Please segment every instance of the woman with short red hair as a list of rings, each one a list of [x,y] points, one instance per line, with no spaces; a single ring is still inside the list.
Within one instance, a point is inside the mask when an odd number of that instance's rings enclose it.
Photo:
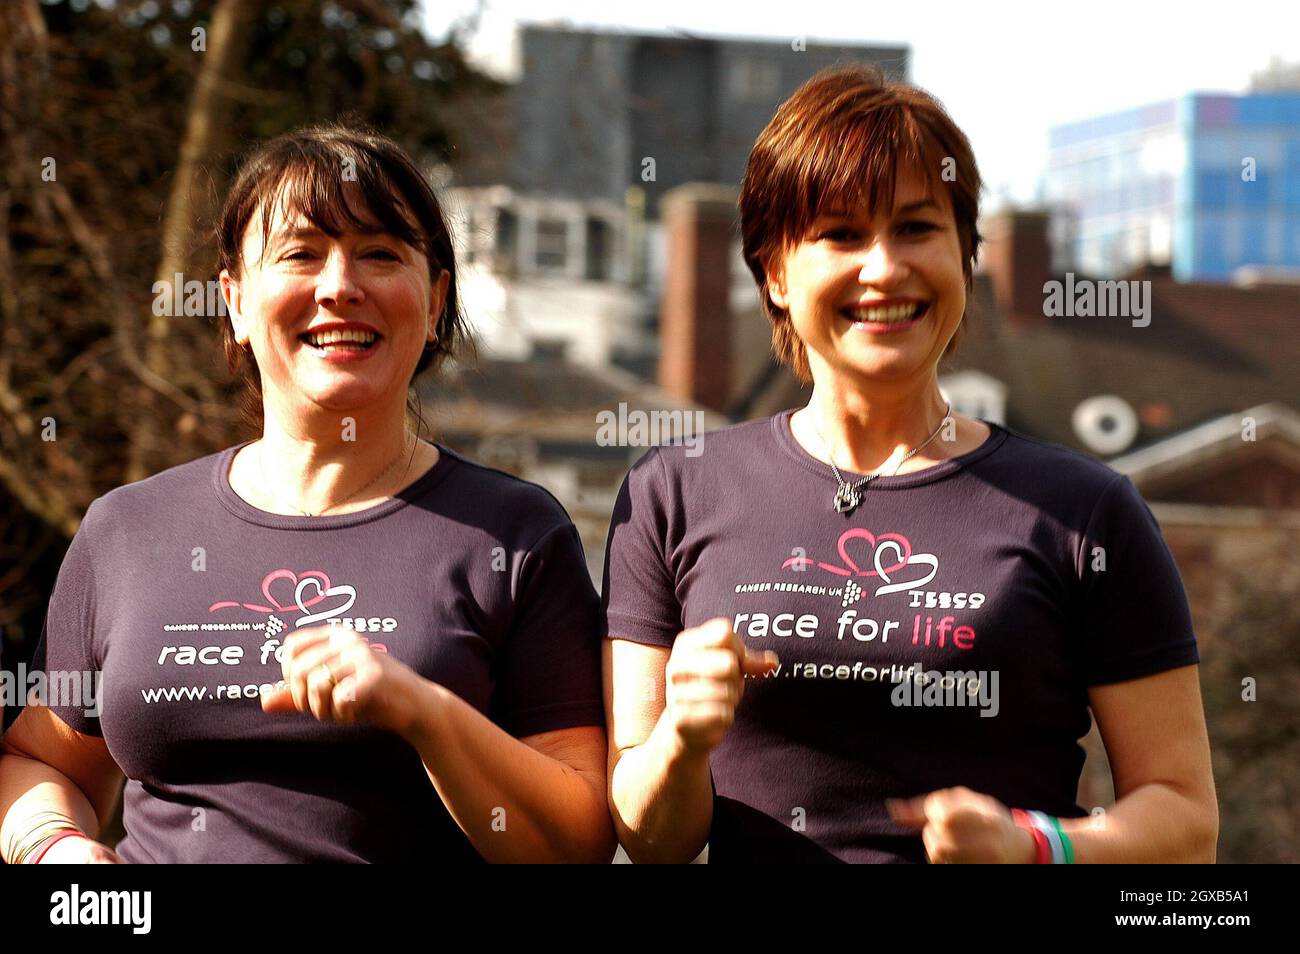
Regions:
[[[814,389],[806,407],[710,433],[696,457],[675,446],[653,449],[631,471],[615,505],[604,585],[611,808],[621,840],[633,860],[689,861],[708,843],[710,861],[1014,862],[1211,861],[1218,818],[1198,681],[1198,657],[1185,592],[1157,525],[1130,480],[1091,458],[952,411],[938,388],[938,368],[961,329],[980,240],[977,223],[980,177],[967,140],[932,96],[863,67],[819,73],[780,107],[752,150],[740,198],[744,252],[772,324],[774,352]],[[1075,802],[1090,711],[1098,722],[1114,772],[1117,802],[1098,822]]]

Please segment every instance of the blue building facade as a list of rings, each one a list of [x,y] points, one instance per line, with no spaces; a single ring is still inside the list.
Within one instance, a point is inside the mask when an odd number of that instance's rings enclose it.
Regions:
[[[1228,95],[1200,93],[1056,128],[1051,134],[1046,194],[1054,213],[1055,237],[1064,254],[1059,265],[1102,276],[1114,276],[1147,263],[1169,264],[1177,280],[1227,281],[1241,268],[1300,269],[1300,91]]]

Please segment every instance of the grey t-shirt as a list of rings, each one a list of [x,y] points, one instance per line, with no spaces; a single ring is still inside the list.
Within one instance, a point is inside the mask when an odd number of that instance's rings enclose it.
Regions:
[[[597,602],[576,530],[560,504],[541,487],[474,463],[441,446],[440,462],[396,498],[356,513],[321,517],[280,516],[257,510],[235,494],[227,478],[235,447],[108,493],[92,505],[64,560],[52,598],[36,663],[50,671],[103,671],[100,713],[69,705],[53,706],[60,718],[79,732],[102,736],[127,778],[121,855],[132,862],[473,861],[480,859],[438,797],[414,748],[393,734],[366,727],[318,723],[310,714],[268,715],[261,708],[257,689],[282,677],[274,653],[298,626],[337,626],[357,631],[423,676],[450,689],[515,737],[602,723]]]
[[[1074,817],[1083,752],[1077,741],[1090,729],[1087,687],[1145,676],[1199,661],[1185,591],[1156,521],[1130,481],[1098,461],[995,425],[982,447],[924,470],[871,481],[851,515],[832,510],[836,484],[829,467],[809,455],[792,437],[789,412],[705,434],[699,449],[676,446],[652,449],[630,472],[619,495],[610,528],[603,595],[608,636],[669,648],[680,631],[716,616],[729,617],[748,648],[776,650],[782,666],[774,676],[748,680],[734,723],[710,759],[716,795],[709,861],[924,861],[922,840],[892,824],[883,801],[960,785],[994,796],[1007,805]]]

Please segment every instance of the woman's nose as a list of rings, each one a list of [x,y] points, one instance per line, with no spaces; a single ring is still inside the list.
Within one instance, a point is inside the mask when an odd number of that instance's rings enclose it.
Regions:
[[[859,281],[864,284],[883,285],[887,286],[896,283],[905,273],[906,267],[897,254],[896,250],[891,248],[886,241],[878,239],[870,243],[863,252],[859,277]]]
[[[354,267],[349,255],[344,251],[335,249],[329,253],[318,276],[315,296],[317,304],[328,305],[355,304],[364,300],[364,293],[353,272]]]

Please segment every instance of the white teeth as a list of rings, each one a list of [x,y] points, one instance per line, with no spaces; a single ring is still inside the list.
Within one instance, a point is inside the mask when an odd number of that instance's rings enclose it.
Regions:
[[[884,323],[892,323],[911,320],[922,306],[918,304],[908,304],[882,308],[878,307],[861,307],[849,309],[855,321],[861,322]]]
[[[309,343],[317,347],[321,347],[343,341],[352,342],[368,345],[377,339],[377,335],[373,332],[349,329],[312,333],[306,336]]]

